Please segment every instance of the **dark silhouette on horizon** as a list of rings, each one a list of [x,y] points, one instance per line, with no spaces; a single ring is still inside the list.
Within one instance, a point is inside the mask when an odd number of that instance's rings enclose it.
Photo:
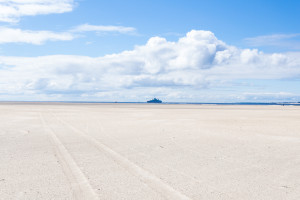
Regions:
[[[146,102],[148,103],[162,103],[162,101],[156,98],[153,99],[148,101]]]

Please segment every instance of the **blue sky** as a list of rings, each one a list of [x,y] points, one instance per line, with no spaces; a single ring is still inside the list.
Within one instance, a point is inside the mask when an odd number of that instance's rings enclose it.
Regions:
[[[144,101],[155,96],[167,101],[210,102],[273,101],[300,101],[300,23],[300,1],[258,0],[229,0],[225,1],[217,0],[208,1],[194,0],[153,1],[129,0],[125,1],[117,0],[104,1],[86,0],[0,0],[0,100],[39,100],[110,101]]]

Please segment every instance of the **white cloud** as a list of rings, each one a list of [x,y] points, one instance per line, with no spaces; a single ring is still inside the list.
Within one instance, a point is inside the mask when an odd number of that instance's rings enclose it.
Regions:
[[[75,36],[70,33],[66,32],[59,33],[48,31],[35,31],[16,29],[4,27],[0,27],[0,44],[7,43],[28,43],[38,45],[42,44],[47,41],[64,41],[71,40],[75,38]]]
[[[31,16],[48,14],[69,12],[73,10],[74,4],[73,0],[0,0],[0,21],[5,22],[18,22],[22,16]]]
[[[3,27],[0,26],[0,44],[7,43],[28,43],[38,45],[45,43],[47,41],[65,41],[72,40],[77,37],[78,37],[77,32],[81,32],[94,31],[103,33],[106,32],[116,32],[124,34],[128,33],[132,33],[136,30],[135,29],[131,27],[115,26],[97,26],[84,24],[79,26],[74,29],[63,32],[44,31],[39,31],[25,30],[13,28]]]
[[[300,36],[300,34],[274,34],[270,35],[266,35],[249,38],[246,38],[245,40],[250,42],[255,45],[266,44],[276,42],[279,40],[293,38]]]
[[[10,57],[4,56],[0,57],[0,93],[25,96],[43,95],[47,96],[58,95],[60,99],[65,98],[69,100],[75,98],[81,99],[102,98],[106,100],[110,98],[131,100],[148,97],[148,94],[159,94],[178,99],[200,97],[199,92],[204,89],[210,89],[220,88],[234,80],[247,79],[279,79],[300,78],[300,52],[275,54],[267,54],[254,49],[240,49],[230,46],[219,40],[210,31],[199,31],[193,30],[176,42],[171,42],[159,37],[150,38],[145,45],[137,46],[132,50],[100,57],[95,57],[64,55],[59,55],[35,57]],[[193,91],[193,95],[190,97],[189,91]]]
[[[266,101],[266,100],[270,102],[297,102],[299,98],[299,94],[297,94],[286,92],[278,92],[274,93],[268,92],[264,92],[262,93],[244,93],[239,97],[241,100],[254,101],[252,102]]]
[[[108,32],[128,33],[131,33],[135,32],[136,29],[132,27],[116,26],[105,26],[97,25],[84,24],[80,25],[71,30],[73,32],[85,32],[94,31],[99,33]]]
[[[247,38],[245,40],[248,45],[256,47],[263,46],[271,46],[287,48],[294,50],[300,49],[300,44],[299,40],[300,34],[298,33],[294,34],[276,34],[259,36],[255,37]]]

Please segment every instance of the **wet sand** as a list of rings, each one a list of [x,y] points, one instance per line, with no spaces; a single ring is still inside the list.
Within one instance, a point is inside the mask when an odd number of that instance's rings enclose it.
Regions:
[[[250,200],[300,200],[300,106],[296,106],[196,105],[161,105],[139,104],[89,104],[45,103],[1,103],[0,105],[0,199],[106,199],[110,200],[123,199],[133,200],[148,199],[209,199],[218,200],[223,199]]]

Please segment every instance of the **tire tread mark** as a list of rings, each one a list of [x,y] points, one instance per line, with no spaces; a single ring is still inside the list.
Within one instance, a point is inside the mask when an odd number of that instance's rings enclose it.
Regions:
[[[40,118],[42,122],[44,128],[47,132],[53,144],[57,157],[62,165],[63,171],[67,177],[72,189],[74,198],[80,200],[86,199],[90,200],[94,200],[98,199],[97,195],[92,188],[89,182],[83,173],[77,165],[72,157],[66,148],[58,138],[52,129],[52,128],[47,125],[44,118],[40,112]]]
[[[52,113],[52,115],[56,117],[56,119],[67,126],[75,132],[82,136],[83,137],[91,143],[95,145],[95,147],[109,155],[111,158],[125,168],[129,172],[137,177],[143,182],[163,196],[168,199],[177,200],[175,199],[186,200],[190,200],[190,198],[180,192],[161,180],[161,179],[142,168],[132,162],[125,157],[118,153],[113,150],[104,144],[100,142],[94,138],[86,134],[82,131],[76,128],[70,124],[62,120]]]

